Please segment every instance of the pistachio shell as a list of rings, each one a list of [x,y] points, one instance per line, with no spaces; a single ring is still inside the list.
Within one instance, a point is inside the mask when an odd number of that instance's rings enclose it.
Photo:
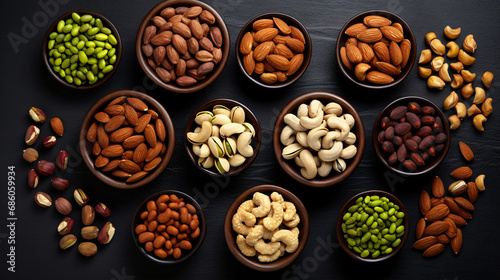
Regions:
[[[229,137],[224,139],[223,144],[225,154],[230,158],[234,156],[237,152],[237,148],[236,141],[233,137]]]
[[[204,158],[199,158],[198,161],[198,165],[208,169],[214,166],[214,158],[211,156]]]
[[[210,119],[214,116],[212,112],[208,111],[201,111],[197,113],[195,118],[195,122],[200,125],[204,121],[210,121]]]
[[[223,145],[220,139],[216,137],[211,136],[208,140],[208,146],[213,156],[217,158],[220,158],[224,156],[224,150]]]
[[[255,137],[256,131],[255,133],[255,129],[253,125],[247,122],[243,123],[244,128],[245,126],[245,131],[248,131],[252,133],[252,137]]]
[[[230,164],[228,160],[224,158],[216,158],[215,161],[215,166],[218,171],[222,174],[230,170]]]
[[[224,115],[228,117],[230,116],[230,109],[223,105],[215,105],[213,108],[213,112],[215,115],[220,114]]]
[[[333,169],[340,173],[344,171],[345,171],[346,167],[346,163],[345,162],[342,158],[339,158],[333,162]]]
[[[229,162],[231,167],[237,167],[244,163],[246,159],[245,157],[240,154],[235,154],[233,157],[229,158]]]
[[[231,109],[230,116],[231,121],[235,123],[239,123],[243,124],[245,121],[245,112],[243,108],[239,106],[236,106]]]
[[[292,159],[296,157],[304,148],[304,147],[297,143],[293,143],[293,144],[287,146],[283,149],[282,154],[283,158],[286,159]]]

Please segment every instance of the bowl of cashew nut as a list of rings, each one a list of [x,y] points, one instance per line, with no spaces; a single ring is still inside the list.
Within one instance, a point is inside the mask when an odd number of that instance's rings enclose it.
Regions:
[[[284,171],[291,177],[300,183],[313,187],[325,187],[338,184],[352,174],[361,161],[365,146],[365,133],[363,123],[357,111],[346,100],[332,93],[316,91],[304,94],[294,99],[286,105],[279,115],[275,124],[273,138],[273,145],[276,158]]]
[[[255,270],[267,272],[281,269],[292,263],[302,251],[306,244],[309,232],[309,217],[306,209],[302,202],[291,192],[281,187],[273,185],[259,185],[247,190],[235,199],[227,212],[224,225],[225,240],[230,251],[237,260],[246,266]]]

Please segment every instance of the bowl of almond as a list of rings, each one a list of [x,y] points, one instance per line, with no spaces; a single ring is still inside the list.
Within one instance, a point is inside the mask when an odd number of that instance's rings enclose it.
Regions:
[[[289,15],[278,13],[268,13],[256,17],[250,20],[241,30],[236,42],[236,55],[239,67],[244,75],[250,80],[256,84],[268,88],[281,88],[289,85],[295,82],[306,70],[311,59],[312,49],[311,40],[307,31],[303,25],[297,20]]]
[[[132,90],[119,90],[108,94],[97,101],[88,111],[82,123],[79,138],[79,145],[84,162],[92,173],[103,182],[113,187],[123,189],[130,189],[142,186],[150,182],[159,176],[167,166],[173,154],[175,142],[175,134],[172,121],[168,113],[159,102],[146,94]]]
[[[353,17],[345,24],[338,35],[336,49],[336,55],[338,64],[343,74],[354,83],[363,87],[375,89],[379,89],[391,87],[401,82],[408,75],[412,68],[416,57],[416,42],[412,31],[409,26],[402,18],[395,14],[386,11],[376,10],[364,12]]]

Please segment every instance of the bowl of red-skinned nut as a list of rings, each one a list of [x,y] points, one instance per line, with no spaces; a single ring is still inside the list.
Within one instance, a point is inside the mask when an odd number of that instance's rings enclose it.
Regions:
[[[444,114],[435,104],[428,100],[420,97],[405,97],[395,100],[382,110],[375,122],[373,130],[373,141],[376,153],[378,157],[385,166],[391,170],[402,175],[419,175],[427,172],[439,165],[446,156],[450,145],[450,130],[448,121]]]
[[[161,87],[167,90],[180,93],[189,93],[201,90],[216,80],[222,72],[227,62],[230,49],[230,42],[229,33],[223,19],[214,8],[200,1],[186,0],[175,0],[158,3],[145,17],[138,30],[136,41],[136,54],[141,67],[148,77]]]
[[[255,270],[267,272],[281,269],[292,263],[300,254],[306,244],[309,232],[309,217],[306,209],[302,202],[291,192],[281,187],[273,185],[259,185],[247,190],[237,197],[228,209],[224,223],[224,233],[226,242],[230,251],[236,259],[244,265]],[[273,215],[267,216],[272,211]]]
[[[149,259],[155,262],[165,264],[173,264],[181,262],[193,255],[202,244],[206,233],[206,219],[202,209],[195,199],[184,193],[176,190],[164,190],[153,194],[144,200],[137,209],[134,216],[132,224],[132,234],[134,242],[141,253]]]

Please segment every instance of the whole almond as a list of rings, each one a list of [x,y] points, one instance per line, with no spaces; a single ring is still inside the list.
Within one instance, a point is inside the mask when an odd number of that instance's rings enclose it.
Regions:
[[[358,45],[357,45],[361,53],[363,59],[362,59],[364,63],[368,63],[372,61],[375,56],[375,54],[372,47],[369,45],[363,42],[358,42]]]
[[[199,40],[203,38],[203,28],[200,23],[200,22],[196,20],[192,20],[188,25],[191,30],[192,34],[192,36]]]
[[[128,149],[132,149],[136,148],[139,144],[144,143],[145,139],[145,136],[143,135],[132,135],[124,140],[122,144],[123,144],[123,148]]]
[[[458,230],[456,225],[454,221],[449,218],[446,218],[443,220],[449,223],[449,227],[447,231],[444,233],[450,238],[454,238],[457,234],[457,230]]]
[[[139,164],[145,161],[145,159],[147,155],[147,146],[145,143],[141,143],[135,148],[132,159],[135,163]]]
[[[119,167],[124,171],[130,173],[136,173],[142,170],[140,166],[138,164],[131,160],[121,160],[119,164]]]
[[[465,160],[470,161],[472,161],[474,158],[474,154],[470,147],[465,143],[463,142],[459,142],[459,148],[461,153]]]
[[[92,143],[96,141],[97,137],[97,129],[98,125],[97,122],[93,122],[95,123],[92,123],[87,131],[86,137],[87,141],[91,142]]]
[[[254,40],[259,43],[265,42],[268,41],[272,41],[277,34],[278,36],[279,31],[278,29],[273,27],[268,27],[270,28],[265,28],[260,30],[256,32],[254,36]]]
[[[92,224],[94,220],[95,216],[95,212],[94,208],[90,205],[86,204],[88,205],[83,206],[81,214],[82,222],[85,226],[88,226]]]
[[[351,70],[355,68],[354,67],[347,57],[347,53],[346,48],[344,45],[340,50],[340,54],[341,60],[344,66]]]
[[[478,190],[476,185],[475,182],[469,182],[467,185],[467,195],[471,203],[475,203],[478,197]]]
[[[166,21],[163,17],[159,16],[154,16],[151,20],[152,23],[157,27],[159,27],[166,23]]]
[[[181,76],[176,79],[176,83],[181,86],[186,87],[191,86],[197,82],[197,80],[189,76]]]
[[[349,44],[347,45],[346,46],[346,51],[347,57],[351,63],[356,64],[361,63],[363,59],[361,52],[357,46],[353,44]]]
[[[304,36],[302,32],[297,27],[291,26],[290,25],[291,31],[290,35],[292,39],[293,38],[297,39],[303,43],[304,44],[306,44],[306,41]]]
[[[173,33],[178,34],[185,38],[185,39],[189,39],[192,35],[191,30],[187,25],[181,22],[174,22],[172,25],[172,29]]]
[[[461,230],[457,228],[457,233],[455,237],[453,238],[452,239],[450,244],[451,244],[452,249],[457,255],[462,246],[463,240],[462,232]]]
[[[426,257],[432,257],[436,256],[440,254],[444,251],[445,247],[443,244],[439,243],[433,245],[424,251],[423,256]]]
[[[416,229],[416,236],[417,240],[421,238],[422,237],[426,226],[426,222],[424,218],[420,218],[417,224]]]
[[[251,32],[247,32],[242,38],[242,39],[240,42],[240,46],[239,50],[241,54],[245,55],[250,53],[251,50],[252,52],[253,40],[253,36]]]
[[[166,138],[166,131],[165,126],[162,120],[161,119],[157,119],[155,122],[155,131],[158,138],[161,142],[164,142]]]
[[[126,183],[133,183],[138,181],[142,179],[148,175],[148,172],[144,171],[140,171],[136,173],[131,175],[126,181]]]
[[[62,136],[64,132],[64,127],[62,121],[57,117],[52,117],[50,121],[50,125],[52,129],[57,135]]]
[[[397,43],[399,43],[404,40],[404,38],[403,34],[398,28],[391,26],[381,26],[380,29],[384,37],[391,41],[393,41]]]
[[[432,208],[440,204],[444,204],[444,200],[445,199],[441,198],[440,199],[432,197],[431,200],[431,208]]]
[[[153,148],[149,147],[148,150],[146,158],[146,162],[150,162],[151,161],[159,155],[162,150],[164,146],[161,142],[158,141],[155,146],[155,148]]]
[[[256,21],[252,24],[253,30],[258,31],[259,31],[266,28],[270,28],[274,27],[274,21],[271,19],[261,19]]]
[[[445,232],[449,227],[449,223],[445,221],[435,221],[428,226],[426,228],[424,231],[424,235],[426,236],[437,235]]]
[[[466,166],[462,166],[454,170],[450,175],[454,178],[458,180],[466,179],[471,177],[473,173],[472,169],[470,167]]]
[[[146,140],[150,147],[154,148],[156,145],[157,139],[155,129],[153,125],[149,124],[145,127],[144,131],[144,135]],[[134,173],[136,172],[132,172],[130,173]]]
[[[298,53],[303,53],[305,49],[305,44],[301,41],[299,39],[291,38],[287,38],[286,40],[285,38],[285,43],[293,52]]]
[[[450,239],[445,233],[441,233],[441,234],[436,235],[436,239],[437,238],[439,243],[446,244],[450,243]]]
[[[203,9],[201,6],[192,6],[182,15],[187,18],[194,18],[198,16],[202,13]]]
[[[297,72],[304,60],[304,55],[302,54],[296,54],[290,61],[290,65],[287,71],[286,70],[286,75],[290,76]]]
[[[248,75],[252,75],[254,71],[255,67],[255,64],[254,55],[253,51],[251,51],[247,54],[243,55],[243,60],[242,58],[244,68],[246,72]]]
[[[455,197],[454,200],[457,204],[459,206],[463,209],[467,211],[474,211],[475,209],[472,203],[466,199],[462,197]]]
[[[105,172],[108,172],[113,170],[117,168],[121,160],[117,159],[116,160],[112,160],[107,163],[101,170]]]
[[[279,30],[282,33],[286,35],[290,34],[291,33],[291,29],[290,26],[281,19],[276,17],[273,17],[273,20],[276,26]]]
[[[350,26],[346,29],[344,33],[349,36],[351,37],[355,37],[360,33],[368,29],[367,26],[362,23],[357,23]]]
[[[364,16],[363,23],[366,25],[370,27],[378,27],[387,26],[391,25],[392,21],[382,16],[374,15],[370,15],[365,17]]]
[[[447,216],[450,212],[450,210],[448,206],[444,204],[440,204],[436,206],[431,208],[425,215],[424,219],[428,221],[436,221],[441,219]]]
[[[408,39],[404,39],[400,44],[401,54],[402,52],[402,58],[401,67],[405,67],[409,59],[411,51],[411,43]]]
[[[122,142],[127,138],[134,134],[134,128],[130,127],[123,127],[117,130],[116,130],[109,135],[109,138],[111,142],[116,143],[120,143]]]
[[[117,116],[115,116],[110,119],[104,126],[104,129],[108,132],[112,132],[119,128],[123,124],[125,120],[125,116],[121,115]]]
[[[99,125],[97,129],[97,142],[98,142],[100,147],[103,148],[104,148],[108,147],[109,143],[109,137],[107,134],[103,125]]]
[[[281,55],[288,59],[291,59],[294,55],[294,53],[284,44],[277,44],[274,49],[274,54]]]
[[[459,215],[460,213],[460,209],[456,202],[455,202],[453,198],[449,197],[445,197],[444,199],[444,203],[447,205],[450,210],[450,212]]]
[[[378,28],[369,28],[363,31],[362,31],[356,35],[356,37],[357,39],[366,43],[373,43],[377,42],[381,40],[383,36],[381,30]]]
[[[210,52],[212,52],[214,48],[213,42],[209,39],[207,37],[203,37],[203,38],[199,40],[199,45],[201,48]]]
[[[161,63],[165,57],[166,53],[166,50],[164,46],[157,46],[153,51],[153,57],[156,64],[157,65],[161,64]]]
[[[201,62],[208,62],[212,61],[214,57],[212,53],[205,50],[199,50],[195,55],[196,59]]]
[[[461,208],[460,210],[460,214],[459,215],[463,218],[467,220],[473,219],[472,218],[472,214],[469,212]]]
[[[157,167],[160,163],[161,163],[162,159],[161,157],[157,157],[152,160],[146,163],[143,168],[144,171],[150,171]]]
[[[151,25],[147,27],[146,28],[144,32],[143,39],[143,44],[149,44],[151,40],[156,34],[157,30],[156,26],[152,25]]]
[[[431,202],[430,198],[428,194],[425,190],[422,190],[419,199],[419,204],[420,212],[424,215],[426,215],[431,208]]]
[[[174,34],[172,37],[172,44],[179,54],[184,55],[187,53],[188,49],[186,40],[181,36],[177,34]]]
[[[124,151],[123,146],[118,144],[112,144],[114,145],[110,145],[102,150],[101,153],[103,156],[111,158],[113,157],[117,157],[122,155]]]
[[[371,71],[366,75],[366,79],[371,82],[377,84],[388,84],[394,81],[394,80],[391,76],[386,74],[379,71]]]
[[[100,155],[95,159],[94,163],[94,166],[97,168],[101,168],[105,166],[109,163],[109,158],[106,157],[102,155]]]
[[[104,110],[105,114],[106,113],[111,117],[117,116],[119,115],[123,115],[124,113],[124,109],[122,105],[117,104],[115,105],[107,106]]]
[[[279,70],[286,71],[287,71],[290,66],[290,61],[284,57],[280,55],[273,54],[269,54],[271,55],[266,56],[266,61],[270,64],[275,68]]]
[[[210,30],[210,37],[216,47],[221,48],[223,43],[223,39],[221,31],[219,27],[211,27]]]
[[[391,58],[389,49],[385,44],[381,42],[378,42],[373,45],[373,49],[375,53],[379,60],[385,62],[389,63],[391,62]]]
[[[403,58],[402,52],[399,46],[395,41],[391,41],[389,48],[391,60],[391,62],[394,66],[398,66],[402,64]]]
[[[459,215],[450,213],[447,217],[448,218],[455,222],[456,226],[463,226],[467,225],[467,223],[465,219]]]
[[[260,77],[263,82],[267,84],[272,84],[277,82],[278,78],[276,74],[272,73],[262,73]]]
[[[268,41],[260,44],[254,49],[253,54],[255,61],[263,61],[266,57],[271,51],[273,48],[274,50],[274,42],[270,41]]]
[[[444,195],[444,186],[442,180],[440,179],[441,178],[437,176],[433,179],[432,186],[432,193],[435,198],[442,198]]]
[[[217,64],[222,60],[222,52],[221,48],[216,48],[215,46],[212,52],[213,60],[213,61],[216,65]]]
[[[124,109],[125,111],[124,116],[125,114],[126,119],[130,125],[135,126],[138,124],[138,117],[137,113],[133,107],[127,104],[123,104]]]
[[[438,239],[434,236],[427,236],[417,240],[412,246],[414,249],[421,250],[425,250],[438,242]]]
[[[165,82],[168,83],[171,81],[171,75],[169,71],[161,67],[157,67],[155,70],[160,79]]]
[[[377,69],[386,74],[393,76],[399,75],[401,72],[400,68],[395,67],[393,64],[391,64],[386,62],[379,61],[375,62]]]
[[[171,33],[165,33],[165,32],[153,36],[150,41],[152,45],[157,46],[165,46],[171,43],[171,39],[172,37]]]
[[[214,24],[216,20],[215,19],[214,15],[210,12],[206,10],[203,10],[199,16],[200,20],[204,21],[206,23],[210,24]]]

